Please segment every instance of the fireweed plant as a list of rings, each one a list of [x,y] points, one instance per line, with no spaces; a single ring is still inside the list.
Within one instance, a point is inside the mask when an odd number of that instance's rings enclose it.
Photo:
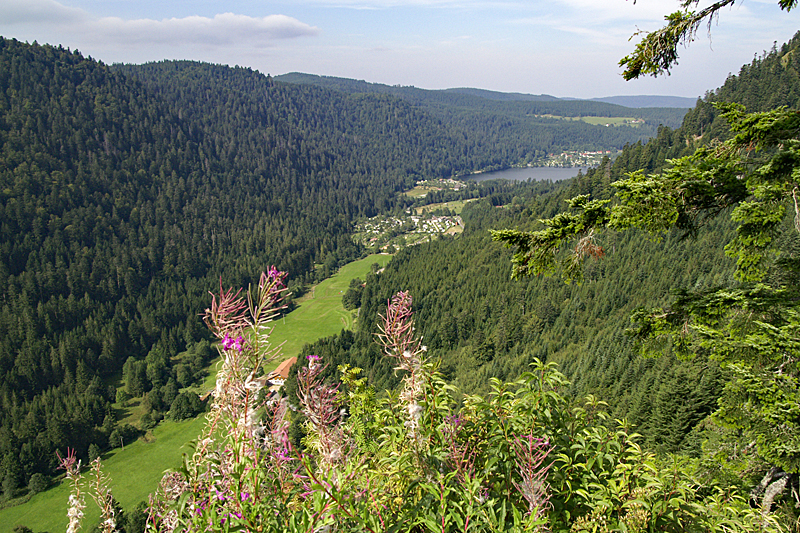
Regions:
[[[105,533],[112,533],[117,531],[113,499],[109,484],[108,476],[102,471],[102,467],[99,457],[91,462],[90,475],[89,480],[85,481],[81,469],[81,461],[77,459],[73,450],[68,449],[65,457],[59,456],[59,468],[65,470],[65,476],[70,486],[70,494],[68,502],[68,518],[67,533],[76,533],[80,530],[85,507],[85,494],[88,492],[99,507],[101,512],[101,521],[96,530]],[[84,489],[83,485],[88,485],[87,490]]]
[[[170,532],[502,532],[645,532],[780,531],[780,527],[734,492],[703,481],[692,463],[676,459],[660,460],[642,450],[624,422],[609,419],[602,403],[591,396],[578,403],[564,395],[569,383],[553,364],[534,361],[530,370],[511,383],[492,379],[487,396],[463,395],[445,382],[414,329],[411,295],[401,292],[390,299],[378,325],[377,340],[403,376],[401,388],[379,397],[355,367],[339,366],[340,384],[322,380],[325,362],[315,355],[300,363],[297,398],[267,399],[263,368],[277,353],[269,343],[269,321],[281,307],[285,275],[271,268],[248,293],[219,290],[204,318],[218,340],[222,360],[205,429],[180,470],[166,474],[150,503],[149,531]],[[78,482],[74,482],[69,531],[77,531],[84,503]],[[301,417],[306,435],[299,450],[287,436],[293,418]],[[71,481],[77,473],[74,460],[65,466]]]

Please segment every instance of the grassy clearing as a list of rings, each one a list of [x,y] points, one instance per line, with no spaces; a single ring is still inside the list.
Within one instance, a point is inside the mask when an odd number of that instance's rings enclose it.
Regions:
[[[147,499],[148,495],[157,485],[166,469],[179,467],[183,453],[191,453],[191,449],[184,444],[195,439],[202,430],[205,420],[201,418],[176,423],[169,421],[163,423],[147,434],[147,441],[141,439],[121,449],[115,450],[103,457],[103,469],[110,476],[112,493],[126,510]],[[53,532],[66,531],[67,521],[66,515],[69,486],[64,482],[36,495],[25,504],[0,510],[0,532],[11,533],[16,525],[25,525],[35,532]],[[88,498],[84,531],[88,531],[99,519],[99,508]]]
[[[461,213],[465,205],[469,202],[475,201],[473,198],[468,200],[463,200],[440,203],[427,205],[415,208],[415,215],[421,215],[426,212],[431,212],[437,209],[446,208],[453,210],[457,215]]]
[[[377,263],[383,267],[390,261],[391,255],[376,254],[344,266],[332,277],[323,281],[297,300],[298,307],[282,319],[274,323],[274,327],[270,340],[274,347],[282,344],[281,353],[283,359],[298,355],[304,345],[321,338],[339,333],[343,329],[352,328],[354,314],[342,308],[342,297],[347,290],[352,279],[357,278],[365,279],[373,263]]]
[[[634,122],[638,119],[631,117],[582,117],[581,120],[592,125],[604,125],[617,126],[626,125],[636,127],[640,125],[643,121],[640,123]]]
[[[436,190],[427,187],[417,186],[410,190],[402,193],[412,198],[418,198],[426,196],[431,190]]]
[[[568,117],[546,114],[544,115],[536,115],[538,116],[546,118],[568,121],[583,121],[589,124],[606,126],[605,125],[614,126],[629,125],[627,126],[637,127],[644,123],[643,120],[632,117],[599,117],[595,116],[575,117]]]
[[[191,453],[191,449],[185,444],[197,438],[205,423],[204,416],[196,419],[178,423],[165,421],[141,439],[121,449],[116,449],[103,457],[103,469],[110,475],[112,492],[125,509],[131,509],[146,498],[159,482],[165,470],[179,466],[183,453]],[[271,340],[274,346],[283,343],[281,360],[298,355],[305,344],[339,332],[345,327],[352,327],[353,315],[342,307],[342,297],[352,279],[358,277],[364,280],[373,262],[385,266],[391,258],[388,254],[379,254],[345,265],[333,277],[323,281],[297,301],[299,306],[282,320],[275,323]],[[0,510],[0,533],[11,533],[16,525],[25,525],[34,531],[55,533],[66,530],[67,522],[66,514],[69,487],[62,483],[34,496],[28,503]],[[87,501],[85,532],[99,520],[99,511],[92,501]],[[216,378],[217,360],[210,366],[208,378],[197,389],[201,394],[212,389]],[[137,405],[133,402],[126,413],[131,419],[136,417]],[[269,371],[278,365],[277,360],[266,367]]]

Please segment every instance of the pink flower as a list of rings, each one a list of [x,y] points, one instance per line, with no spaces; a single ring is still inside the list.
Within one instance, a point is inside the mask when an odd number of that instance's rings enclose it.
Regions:
[[[230,336],[227,332],[222,342],[222,345],[225,350],[229,350],[232,349],[238,352],[242,352],[244,345],[245,340],[241,335],[235,338],[230,337]]]

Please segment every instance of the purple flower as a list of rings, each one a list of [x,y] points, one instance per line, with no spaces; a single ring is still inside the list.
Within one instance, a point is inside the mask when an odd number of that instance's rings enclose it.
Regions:
[[[226,332],[226,334],[222,342],[222,345],[225,350],[230,349],[232,345],[233,341],[233,340]]]
[[[222,345],[225,350],[229,350],[232,349],[240,353],[243,349],[245,340],[241,335],[235,338],[230,337],[230,334],[226,334],[222,342]]]
[[[276,292],[285,288],[285,281],[288,276],[288,273],[280,271],[273,265],[268,269],[266,273],[262,274],[261,287],[265,286],[269,284],[274,284],[270,292]]]
[[[241,352],[243,349],[244,342],[244,338],[242,336],[238,336],[235,340],[233,346],[233,347],[236,351]]]
[[[462,419],[456,415],[451,415],[446,418],[447,423],[454,429],[458,429],[461,425],[462,423]]]

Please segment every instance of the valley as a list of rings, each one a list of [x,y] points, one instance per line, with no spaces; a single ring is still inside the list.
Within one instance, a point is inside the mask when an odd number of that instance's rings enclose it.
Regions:
[[[601,522],[620,530],[705,531],[720,523],[795,532],[798,467],[797,369],[800,236],[794,226],[800,69],[800,35],[749,63],[689,109],[626,108],[610,103],[464,89],[436,91],[296,73],[274,77],[246,68],[187,61],[108,65],[62,47],[0,39],[0,489],[0,532],[24,525],[35,533],[65,529],[68,493],[58,458],[102,459],[116,499],[129,513],[153,491],[164,470],[176,467],[203,424],[201,400],[215,385],[216,368],[233,385],[212,398],[221,427],[174,486],[193,507],[180,508],[163,493],[154,508],[204,527],[318,531],[338,521],[355,530],[380,530],[386,521],[456,531],[466,530],[465,516],[481,530],[538,528],[585,533]],[[285,288],[289,311],[270,324],[242,316],[232,296],[239,287],[255,291],[265,307]],[[287,357],[299,357],[286,378],[284,397],[261,415],[264,375]],[[564,179],[481,180],[535,165],[565,172]],[[282,355],[261,368],[257,340],[267,331]],[[211,290],[221,302],[211,334],[201,317]],[[86,531],[100,516],[87,508]]]
[[[191,444],[201,433],[206,420],[204,414],[196,418],[178,422],[164,420],[134,441],[103,455],[104,469],[111,479],[114,496],[126,510],[133,510],[140,502],[145,502],[167,469],[179,468],[184,454],[191,454]],[[273,322],[270,343],[279,350],[280,356],[265,367],[265,372],[275,369],[281,360],[299,356],[303,346],[353,327],[354,315],[342,307],[342,297],[352,279],[358,278],[365,279],[375,263],[382,268],[391,260],[390,254],[371,255],[343,266],[336,274],[314,286],[303,296],[296,301],[296,307],[280,319]],[[66,529],[69,488],[62,477],[49,489],[33,496],[26,502],[9,502],[5,508],[0,509],[0,533],[12,533],[14,525],[24,524],[36,531],[58,531]],[[215,359],[206,369],[207,377],[198,385],[189,389],[203,396],[213,389],[219,360]],[[86,523],[93,523],[100,519],[99,509],[91,505],[86,512]],[[138,426],[140,416],[125,420]]]

